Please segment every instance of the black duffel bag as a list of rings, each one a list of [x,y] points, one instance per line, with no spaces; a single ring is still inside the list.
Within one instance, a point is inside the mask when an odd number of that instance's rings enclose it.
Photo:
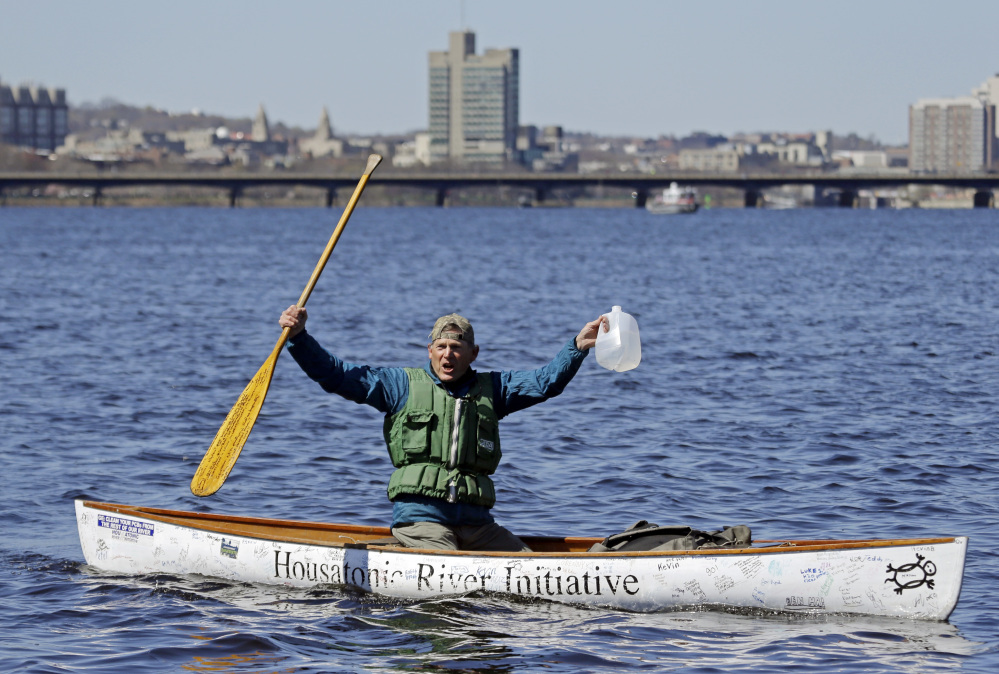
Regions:
[[[630,551],[653,551],[692,550],[702,548],[735,548],[750,547],[752,543],[751,529],[743,524],[711,532],[700,531],[687,526],[661,526],[641,520],[622,532],[610,536],[590,547],[589,552]]]

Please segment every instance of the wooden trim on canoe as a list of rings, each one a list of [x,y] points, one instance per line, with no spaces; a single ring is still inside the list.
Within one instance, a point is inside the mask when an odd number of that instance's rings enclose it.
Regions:
[[[918,545],[922,546],[954,543],[955,537],[899,539],[823,540],[757,540],[751,548],[710,548],[695,550],[640,552],[586,552],[595,543],[604,537],[520,537],[534,552],[526,553],[418,549],[384,545],[392,532],[386,527],[325,523],[203,513],[89,501],[82,501],[85,507],[223,534],[266,540],[334,547],[390,549],[395,553],[443,554],[463,556],[532,557],[572,556],[623,557],[746,554],[874,548]]]

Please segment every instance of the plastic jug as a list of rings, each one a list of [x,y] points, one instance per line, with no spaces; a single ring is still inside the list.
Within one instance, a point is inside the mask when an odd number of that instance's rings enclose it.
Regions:
[[[599,330],[595,346],[597,363],[607,369],[622,372],[636,368],[641,361],[641,346],[638,326],[636,320],[630,314],[623,312],[620,306],[613,306],[611,312],[603,315],[608,319],[608,331],[604,332],[602,326]]]

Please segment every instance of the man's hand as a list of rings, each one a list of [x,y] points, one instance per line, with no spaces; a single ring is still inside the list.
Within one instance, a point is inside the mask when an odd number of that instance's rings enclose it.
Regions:
[[[609,330],[606,318],[602,315],[596,319],[584,325],[584,326],[575,339],[576,348],[581,351],[586,351],[590,349],[595,345],[597,337],[601,324],[605,333]]]
[[[289,328],[289,338],[293,338],[304,330],[307,319],[307,312],[305,307],[300,307],[296,305],[291,305],[280,315],[279,322],[282,328]]]

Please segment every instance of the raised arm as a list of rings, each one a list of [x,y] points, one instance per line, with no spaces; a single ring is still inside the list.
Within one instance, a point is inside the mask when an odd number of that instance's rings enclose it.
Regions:
[[[585,324],[576,337],[566,342],[564,346],[551,362],[535,370],[523,371],[507,371],[494,373],[494,386],[498,387],[497,413],[501,418],[512,412],[524,409],[560,394],[575,375],[589,351],[595,344],[597,335],[601,325],[607,330],[606,321],[602,316]]]
[[[327,392],[337,394],[351,401],[372,406],[382,412],[390,413],[400,410],[408,396],[408,377],[402,368],[374,367],[346,362],[325,349],[310,334],[304,331],[307,315],[305,308],[293,305],[284,311],[279,318],[279,325],[289,329],[289,352],[308,377],[319,384]]]

